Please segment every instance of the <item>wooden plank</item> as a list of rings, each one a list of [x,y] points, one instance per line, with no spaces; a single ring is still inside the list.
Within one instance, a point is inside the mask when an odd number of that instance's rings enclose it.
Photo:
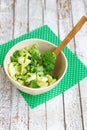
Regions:
[[[74,87],[64,93],[64,100],[65,116],[65,125],[66,123],[65,128],[67,130],[81,130],[83,129],[82,125],[81,114],[80,103],[79,98],[79,94],[78,85],[75,85]],[[64,39],[65,37],[71,29],[72,27],[72,17],[71,10],[70,1],[68,0],[69,1],[63,0],[64,1],[60,0],[59,1],[58,5],[59,7],[57,8],[61,9],[59,11],[59,30],[61,39]],[[74,42],[73,40],[69,43],[68,47],[74,52],[75,52],[74,46]],[[72,12],[74,10],[73,8]]]
[[[57,9],[56,7],[57,5],[56,6],[57,2],[56,0],[52,1],[54,0],[48,0],[45,2],[44,15],[44,24],[46,24],[50,27],[51,27],[55,34],[56,33],[58,36],[58,22]]]
[[[64,1],[66,0],[63,1],[59,0],[58,3],[58,10],[59,24],[59,36],[62,41],[64,38],[65,38],[72,28],[72,24],[71,13],[70,5],[70,1]],[[68,45],[67,45],[69,49],[73,51],[74,52],[75,51],[74,49],[74,45],[73,41],[74,43],[73,38]]]
[[[3,69],[0,69],[0,130],[6,130],[10,129],[10,122],[11,124],[10,119],[11,103],[11,85],[4,72]],[[11,39],[12,39],[13,23],[13,1],[11,0],[6,0],[8,1],[1,0],[0,3],[0,44],[2,44],[7,41]]]
[[[76,52],[78,56],[83,62],[87,67],[87,41],[86,43],[87,39],[87,23],[86,23],[76,36],[75,38],[76,48]],[[79,87],[80,100],[81,104],[81,113],[83,126],[84,130],[86,130],[87,128],[87,93],[86,95],[87,89],[86,85],[87,83],[87,78],[85,79],[84,80],[80,82]],[[73,22],[74,24],[79,20],[77,19],[81,19],[79,18],[84,15],[87,16],[87,2],[86,0],[84,4],[83,0],[77,1],[73,0],[75,1],[72,1],[72,9],[74,9],[73,13],[72,11],[73,15]],[[75,9],[74,6],[76,5],[77,5]]]
[[[12,27],[13,23],[13,0],[6,0],[8,1],[1,0],[0,5],[0,44],[4,44],[2,43],[5,42],[11,39],[12,39],[12,33],[13,25]]]
[[[29,130],[42,130],[40,129],[46,130],[46,115],[45,117],[46,113],[45,108],[45,104],[38,106],[37,108],[33,109],[30,108],[29,111]],[[30,0],[29,3],[29,30],[32,30],[42,25],[43,24],[42,9],[42,5],[41,0],[35,1],[37,0]]]
[[[28,0],[22,0],[24,1],[18,0],[15,1],[15,3],[14,7],[15,5],[14,13],[14,37],[18,37],[18,36],[26,33],[28,28]]]
[[[45,104],[43,104],[33,109],[30,108],[29,111],[29,130],[42,130],[40,129],[46,130],[46,115],[45,108]]]
[[[62,95],[59,95],[59,96],[52,99],[53,100],[48,101],[46,105],[47,109],[47,115],[46,113],[47,117],[47,130],[57,130],[61,129],[59,130],[64,130],[64,121],[63,108],[63,104]],[[46,3],[44,13],[44,24],[47,24],[56,34],[57,36],[58,34],[58,23],[57,8],[57,4],[56,0],[47,0]]]
[[[10,109],[11,103],[11,99],[10,101],[11,95],[11,93],[10,84],[7,78],[6,77],[5,73],[4,72],[2,68],[0,71],[0,130],[7,129],[11,128],[10,127],[10,113],[11,107]]]
[[[42,26],[42,7],[41,4],[42,6],[41,0],[35,1],[37,0],[29,0],[29,31],[30,31],[37,28],[38,27]]]
[[[83,0],[85,8],[86,14],[87,17],[87,0]]]
[[[11,111],[12,111],[11,114],[11,130],[14,130],[12,129],[17,130],[17,129],[20,130],[27,130],[28,128],[28,119],[29,121],[28,114],[28,106],[24,100],[22,96],[21,98],[21,96],[16,88],[12,86],[12,104],[11,108],[12,106]],[[13,35],[14,37],[18,37],[18,36],[23,34],[27,32],[27,28],[28,16],[28,0],[16,0],[14,4],[14,30]]]

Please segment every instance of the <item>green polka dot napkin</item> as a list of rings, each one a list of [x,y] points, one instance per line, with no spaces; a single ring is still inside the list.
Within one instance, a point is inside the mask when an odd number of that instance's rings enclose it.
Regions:
[[[68,62],[68,68],[66,73],[64,77],[56,87],[49,91],[45,93],[38,95],[35,96],[27,94],[21,91],[19,91],[20,93],[31,108],[35,108],[37,106],[45,102],[62,93],[67,90],[73,86],[81,80],[86,77],[87,77],[87,67],[79,60],[77,56],[70,51],[66,46],[63,50],[63,51],[65,54],[67,58]],[[61,41],[52,31],[47,25],[45,25],[39,28],[21,36],[6,43],[2,45],[0,45],[0,63],[2,67],[3,65],[4,58],[6,54],[12,46],[23,40],[32,38],[36,38],[43,39],[49,41],[58,46],[61,42]]]

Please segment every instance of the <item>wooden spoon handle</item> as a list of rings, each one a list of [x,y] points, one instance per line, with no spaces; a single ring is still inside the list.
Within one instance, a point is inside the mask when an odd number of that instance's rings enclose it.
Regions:
[[[62,42],[54,51],[54,52],[57,56],[61,51],[69,42],[75,35],[80,29],[87,20],[87,19],[84,15],[79,21],[70,32]]]

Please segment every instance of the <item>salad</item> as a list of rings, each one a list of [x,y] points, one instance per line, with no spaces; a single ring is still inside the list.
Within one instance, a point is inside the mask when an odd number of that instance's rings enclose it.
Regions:
[[[57,79],[52,75],[52,71],[53,71],[56,59],[56,55],[52,52],[51,51],[47,51],[43,53],[40,53],[39,49],[37,44],[33,44],[35,45],[32,45],[32,47],[25,47],[20,50],[16,50],[10,58],[10,63],[8,65],[8,70],[9,74],[12,78],[13,79],[16,81],[17,81],[23,85],[28,87],[35,88],[46,87],[54,83]]]

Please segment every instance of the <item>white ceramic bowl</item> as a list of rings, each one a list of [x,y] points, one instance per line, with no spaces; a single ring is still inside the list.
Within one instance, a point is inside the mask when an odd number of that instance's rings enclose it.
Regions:
[[[58,79],[56,82],[51,85],[47,87],[39,88],[30,88],[22,85],[18,82],[13,80],[9,74],[8,71],[8,65],[10,61],[10,56],[17,50],[19,50],[27,46],[31,47],[33,44],[37,43],[39,47],[40,52],[43,52],[47,50],[53,51],[56,47],[56,46],[49,42],[44,40],[38,39],[27,39],[29,40],[25,40],[20,42],[11,48],[7,54],[4,61],[4,69],[9,79],[14,85],[15,86],[20,90],[29,94],[33,95],[37,95],[48,91],[55,87],[60,81],[63,77],[66,71],[67,67],[67,60],[63,52],[60,53],[57,57],[56,63],[55,66],[53,73],[57,75]]]

